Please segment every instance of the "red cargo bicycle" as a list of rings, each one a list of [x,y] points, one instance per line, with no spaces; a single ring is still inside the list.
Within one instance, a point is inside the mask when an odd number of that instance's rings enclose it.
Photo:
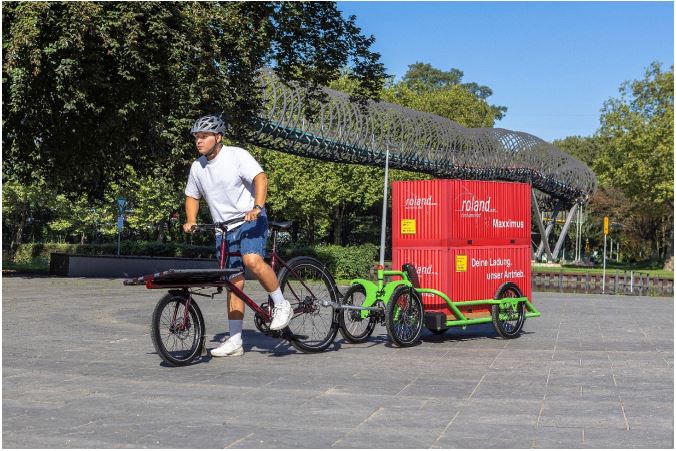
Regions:
[[[202,313],[193,296],[214,297],[225,289],[230,290],[241,299],[255,312],[254,321],[258,330],[267,335],[287,340],[297,349],[303,352],[322,352],[333,342],[339,327],[336,309],[340,296],[333,277],[321,262],[311,257],[305,256],[294,257],[287,262],[276,251],[277,232],[290,228],[292,223],[288,222],[270,222],[273,240],[273,246],[269,256],[284,296],[291,304],[294,313],[289,325],[281,331],[269,330],[273,306],[272,299],[259,305],[228,279],[231,274],[241,272],[243,268],[225,269],[225,259],[229,256],[240,256],[239,252],[228,253],[227,240],[221,240],[221,256],[218,269],[202,269],[170,270],[123,281],[125,285],[144,285],[149,289],[170,289],[157,304],[152,314],[151,327],[151,336],[156,352],[170,366],[183,366],[195,361],[205,350],[205,325]],[[200,224],[193,227],[193,231],[210,231],[226,235],[228,225],[243,221],[242,217],[227,222],[212,224]],[[209,295],[200,291],[211,288]]]

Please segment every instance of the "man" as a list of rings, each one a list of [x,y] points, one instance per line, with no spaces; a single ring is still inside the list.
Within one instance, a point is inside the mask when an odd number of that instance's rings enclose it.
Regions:
[[[221,142],[226,126],[218,116],[210,115],[198,118],[191,129],[200,157],[192,164],[185,192],[186,223],[182,226],[187,234],[196,223],[200,199],[204,198],[208,204],[213,222],[224,222],[244,215],[246,221],[230,225],[227,236],[229,252],[241,251],[242,257],[228,257],[226,268],[242,267],[242,263],[255,275],[274,303],[273,318],[270,326],[271,330],[281,330],[287,326],[292,315],[290,303],[284,299],[274,271],[263,259],[268,232],[268,222],[264,206],[267,194],[267,177],[258,162],[243,148],[223,146]],[[217,357],[243,355],[242,332],[245,303],[231,292],[227,292],[230,339],[211,351],[211,355]],[[241,290],[244,285],[244,276],[241,272],[230,276],[230,280]],[[217,255],[220,260],[220,240],[224,238],[219,234],[216,238]]]

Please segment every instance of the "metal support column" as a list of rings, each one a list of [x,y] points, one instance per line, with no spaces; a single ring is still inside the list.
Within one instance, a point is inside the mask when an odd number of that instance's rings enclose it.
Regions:
[[[533,190],[531,190],[532,200],[532,207],[534,211],[535,215],[535,220],[541,235],[541,241],[540,246],[536,254],[536,259],[540,257],[542,253],[540,248],[544,248],[544,250],[547,254],[548,258],[552,261],[554,260],[549,245],[548,240],[549,232],[546,232],[542,221],[542,217],[537,201],[535,194]],[[556,216],[554,213],[554,219]]]
[[[578,207],[578,203],[575,203],[568,213],[567,217],[560,235],[557,242],[553,253],[554,259],[558,259],[559,253],[562,248],[570,226],[574,217]]]

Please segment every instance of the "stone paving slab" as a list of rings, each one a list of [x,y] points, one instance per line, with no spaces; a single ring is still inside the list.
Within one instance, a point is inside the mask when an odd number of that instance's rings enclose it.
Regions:
[[[440,337],[425,331],[420,346],[402,349],[391,346],[381,325],[367,343],[352,345],[339,336],[327,353],[302,355],[289,345],[256,332],[249,311],[244,325],[245,355],[239,358],[214,359],[206,357],[195,365],[179,368],[166,367],[155,353],[149,335],[150,315],[163,291],[121,286],[121,280],[42,277],[8,277],[2,279],[3,375],[2,446],[12,448],[673,448],[674,352],[673,299],[572,294],[534,293],[534,303],[544,316],[527,320],[521,338],[501,340],[489,324],[450,330]],[[197,300],[205,316],[208,348],[213,348],[228,334],[224,297]],[[262,301],[266,298],[257,283],[249,282],[250,294]]]

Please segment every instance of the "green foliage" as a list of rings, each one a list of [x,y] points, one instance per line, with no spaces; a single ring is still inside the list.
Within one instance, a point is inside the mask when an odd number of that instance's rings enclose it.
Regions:
[[[450,71],[443,71],[434,67],[430,64],[418,62],[410,65],[399,86],[407,88],[417,93],[421,94],[425,93],[429,94],[438,91],[453,91],[455,87],[455,97],[461,97],[457,91],[463,91],[473,99],[483,100],[490,113],[483,114],[490,114],[493,118],[488,126],[492,126],[494,121],[502,119],[508,108],[504,106],[489,105],[485,102],[493,93],[492,89],[486,86],[480,85],[474,82],[462,83],[464,72],[453,67]],[[469,127],[478,127],[483,125],[465,125]],[[446,117],[450,117],[439,113],[434,113]],[[426,109],[420,110],[434,112]]]
[[[603,216],[608,216],[622,227],[615,238],[620,240],[622,252],[628,259],[636,261],[651,258],[661,261],[673,254],[674,162],[674,89],[673,66],[666,73],[658,63],[652,63],[646,71],[643,79],[626,82],[619,89],[620,97],[607,100],[601,112],[601,126],[593,137],[569,137],[553,144],[588,164],[596,174],[599,182],[599,189],[588,207],[589,221],[592,225],[589,236],[602,246],[601,224]]]
[[[127,225],[131,231],[139,232],[145,236],[156,236],[158,241],[163,241],[172,228],[179,228],[180,213],[185,198],[184,191],[184,182],[176,183],[171,179],[157,175],[140,176],[132,165],[127,165],[124,169],[125,176],[120,181],[112,181],[109,185],[106,195],[109,204],[113,205],[118,194],[124,196],[128,203],[131,213],[127,215]]]
[[[385,75],[377,53],[370,50],[374,37],[363,37],[353,18],[343,19],[333,2],[8,2],[3,5],[3,174],[13,174],[26,183],[40,176],[59,193],[103,199],[106,181],[124,177],[126,165],[132,164],[141,179],[151,176],[182,180],[194,151],[187,132],[193,119],[206,112],[228,111],[234,134],[244,129],[240,126],[261,107],[261,93],[256,79],[258,71],[269,64],[286,81],[300,80],[318,97],[322,96],[317,88],[338,77],[340,68],[351,66],[350,76],[359,82],[354,97],[378,96]]]
[[[603,141],[605,152],[601,153],[595,165],[602,183],[620,188],[631,199],[643,202],[650,207],[673,206],[674,190],[674,89],[673,66],[669,72],[663,72],[660,64],[654,63],[646,71],[644,79],[624,83],[620,89],[620,98],[607,101],[602,109],[601,124],[598,134]]]
[[[42,218],[41,214],[53,208],[53,201],[48,193],[43,179],[37,177],[31,184],[23,184],[11,177],[3,181],[2,190],[2,206],[3,238],[5,242],[10,244],[10,252],[14,252],[17,246],[22,243],[25,230],[29,227],[35,228],[38,218]]]
[[[454,121],[466,127],[492,127],[496,119],[501,118],[486,101],[471,93],[462,87],[457,85],[431,91],[415,91],[402,83],[386,89],[383,95],[383,99],[418,111],[428,112]]]
[[[405,82],[382,90],[386,75],[378,54],[370,50],[375,38],[362,35],[353,17],[343,18],[333,2],[170,2],[92,2],[80,4],[65,2],[9,2],[3,5],[3,183],[8,187],[3,209],[4,233],[15,244],[20,243],[29,217],[40,217],[40,226],[30,225],[31,232],[39,231],[37,239],[61,239],[78,242],[113,240],[117,236],[115,197],[124,195],[130,203],[122,238],[179,242],[189,239],[180,231],[186,170],[196,154],[187,132],[193,119],[204,112],[227,112],[235,141],[243,123],[261,108],[261,93],[256,78],[259,70],[269,65],[286,82],[300,82],[309,89],[311,102],[322,98],[318,86],[333,84],[357,101],[384,96],[396,103],[447,117],[467,126],[491,126],[500,115],[485,100],[493,93],[488,87],[462,82],[463,73],[455,68],[447,73],[423,64],[412,65]],[[269,206],[273,219],[295,219],[293,237],[296,242],[332,241],[337,244],[359,240],[378,240],[383,169],[315,161],[280,153],[253,149],[270,178]],[[391,171],[390,180],[430,178],[402,171]],[[208,212],[202,207],[199,220],[209,222]]]
[[[382,200],[382,185],[377,181],[382,179],[383,170],[371,167],[325,162],[269,150],[253,149],[252,151],[266,171],[269,181],[268,205],[271,209],[272,217],[277,219],[295,220],[297,227],[303,230],[305,237],[295,237],[312,244],[316,238],[332,234],[334,242],[340,244],[343,233],[340,227],[342,219],[351,211],[357,211],[364,214],[376,203]]]
[[[350,245],[346,246],[330,245],[324,245],[296,247],[286,249],[281,252],[285,259],[296,256],[307,255],[315,257],[325,264],[334,277],[338,279],[345,279],[361,277],[368,277],[370,268],[372,267],[377,256],[378,248],[375,244],[367,243],[360,245]]]

